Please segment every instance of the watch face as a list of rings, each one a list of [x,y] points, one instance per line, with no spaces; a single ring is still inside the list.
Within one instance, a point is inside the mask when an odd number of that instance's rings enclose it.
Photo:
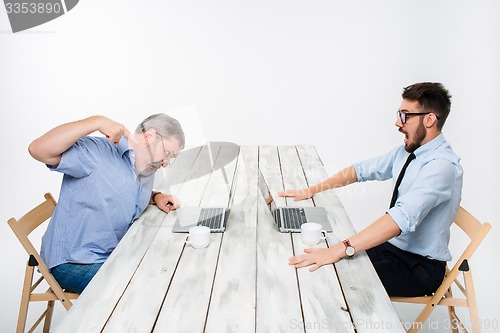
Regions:
[[[347,256],[353,256],[355,252],[355,251],[354,247],[350,246],[346,247],[346,248],[345,252]]]

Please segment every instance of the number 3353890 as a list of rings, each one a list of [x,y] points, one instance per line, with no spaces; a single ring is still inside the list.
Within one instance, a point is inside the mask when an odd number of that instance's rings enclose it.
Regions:
[[[62,11],[62,7],[60,3],[43,3],[39,2],[35,3],[28,3],[25,2],[21,3],[4,3],[8,14],[14,13],[15,14],[44,14],[59,13]]]

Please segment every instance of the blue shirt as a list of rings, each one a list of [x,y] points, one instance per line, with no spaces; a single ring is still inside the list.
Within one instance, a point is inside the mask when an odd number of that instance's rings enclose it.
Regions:
[[[47,166],[52,170],[60,172],[64,174],[58,203],[47,229],[42,239],[41,254],[49,269],[63,263],[74,263],[87,264],[104,262],[124,235],[133,221],[140,216],[148,205],[152,190],[154,175],[149,176],[139,182],[131,160],[133,152],[128,145],[126,138],[122,138],[117,146],[101,137],[84,137],[63,153],[60,163],[56,166]]]
[[[387,211],[400,228],[401,234],[388,242],[403,250],[441,261],[448,261],[452,258],[448,248],[450,236],[450,227],[453,222],[460,202],[463,178],[463,170],[459,163],[460,159],[454,152],[442,133],[439,136],[414,151],[416,158],[409,164],[399,188],[399,195],[394,207]],[[357,175],[358,181],[396,179],[409,154],[402,146],[395,149],[386,155],[363,161],[354,165]]]

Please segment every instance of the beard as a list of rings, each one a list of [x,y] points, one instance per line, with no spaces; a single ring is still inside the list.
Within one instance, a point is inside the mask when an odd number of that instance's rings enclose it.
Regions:
[[[405,144],[405,150],[410,153],[412,153],[421,146],[426,136],[427,131],[424,125],[423,124],[423,120],[421,117],[420,120],[419,125],[415,133],[414,137],[412,141]]]
[[[142,177],[146,177],[150,175],[150,174],[154,172],[152,171],[147,169],[145,170],[144,170],[138,173],[138,176]]]
[[[159,168],[155,168],[153,167],[149,164],[145,166],[144,169],[138,172],[137,175],[141,177],[146,177],[156,172],[156,170]]]

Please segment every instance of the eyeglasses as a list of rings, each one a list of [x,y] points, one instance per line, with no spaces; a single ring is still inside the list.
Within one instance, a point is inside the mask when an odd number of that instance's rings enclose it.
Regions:
[[[163,141],[163,137],[158,134],[157,135],[159,136],[165,156],[163,160],[155,162],[152,162],[148,165],[151,170],[155,171],[162,167],[163,166],[171,166],[174,162],[175,160],[174,153],[165,149],[164,143]]]
[[[398,110],[397,113],[397,117],[401,120],[402,124],[405,124],[408,118],[412,116],[417,116],[426,115],[432,113],[434,113],[437,119],[439,120],[439,117],[433,112],[412,113],[409,113]]]

